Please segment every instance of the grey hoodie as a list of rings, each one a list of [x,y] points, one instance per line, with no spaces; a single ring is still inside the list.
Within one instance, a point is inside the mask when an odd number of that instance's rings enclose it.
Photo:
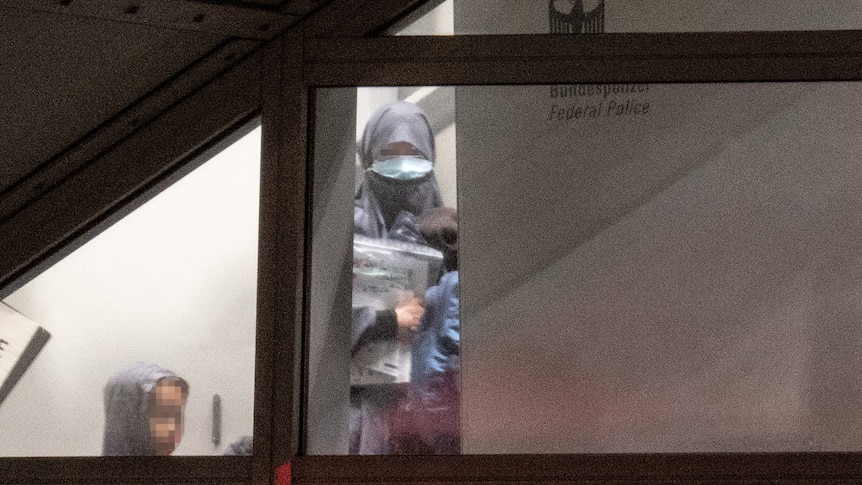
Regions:
[[[102,456],[147,455],[154,455],[150,440],[150,419],[149,415],[150,393],[160,379],[167,377],[177,378],[184,383],[176,374],[154,364],[139,363],[120,371],[110,378],[104,389],[105,421]]]

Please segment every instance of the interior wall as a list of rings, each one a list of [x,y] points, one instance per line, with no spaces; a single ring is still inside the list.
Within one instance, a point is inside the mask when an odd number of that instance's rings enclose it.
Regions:
[[[857,3],[840,0],[813,2],[802,0],[783,0],[779,2],[767,0],[738,0],[706,3],[681,0],[604,0],[605,22],[604,31],[609,33],[668,32],[817,30],[834,30],[857,29],[862,27],[862,16]],[[454,34],[549,34],[548,0],[453,0]],[[573,0],[553,0],[557,11],[566,12],[572,9]],[[584,11],[591,11],[601,0],[583,0]]]
[[[454,9],[453,0],[445,0],[436,7],[412,23],[397,32],[396,35],[454,35],[453,13]]]
[[[27,456],[101,455],[104,417],[102,390],[111,374],[138,361],[152,362],[176,372],[190,383],[190,394],[186,409],[185,435],[175,455],[220,455],[229,443],[252,432],[253,417],[254,345],[256,305],[260,132],[258,128],[97,236],[8,297],[5,302],[49,331],[52,337],[0,408],[0,456]],[[220,395],[222,411],[222,442],[212,443],[212,402],[214,394]]]
[[[688,2],[684,0],[605,0],[606,32],[680,32],[729,31],[835,30],[856,29],[862,27],[862,15],[856,2],[841,0],[826,0],[818,2],[810,2],[803,0],[738,0],[702,3]],[[597,3],[597,0],[584,1],[585,9],[589,9],[589,3]]]
[[[855,84],[806,84],[650,85],[648,91],[622,98],[651,103],[648,113],[607,116],[609,97],[566,99],[564,106],[605,102],[602,118],[560,118],[550,114],[563,103],[550,87],[462,87],[458,92],[460,190],[463,432],[465,453],[587,453],[600,452],[851,451],[862,447],[857,431],[862,423],[852,408],[862,397],[860,381],[850,370],[858,365],[860,245],[862,227],[855,216],[862,207],[858,155],[862,149],[854,120],[862,104]]]

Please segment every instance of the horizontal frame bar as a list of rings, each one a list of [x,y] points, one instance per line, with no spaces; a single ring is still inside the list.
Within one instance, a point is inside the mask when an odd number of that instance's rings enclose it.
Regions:
[[[625,481],[629,483],[702,483],[708,479],[711,483],[766,481],[770,483],[784,483],[815,480],[819,483],[829,479],[829,483],[857,483],[862,473],[860,455],[851,453],[755,453],[751,454],[622,454],[600,455],[503,455],[417,456],[331,456],[297,457],[292,465],[295,483],[372,482],[470,483],[475,482],[568,482]]]
[[[426,37],[399,37],[306,39],[305,80],[311,86],[341,86],[523,84],[626,82],[668,82],[807,81],[848,80],[862,78],[862,31],[817,32],[696,33],[690,34],[614,34],[591,36],[537,35]]]
[[[115,483],[149,481],[164,483],[176,481],[195,481],[203,479],[222,482],[238,481],[251,482],[252,457],[246,456],[186,457],[142,457],[65,457],[3,458],[0,462],[0,476],[4,484],[56,482],[72,482]]]

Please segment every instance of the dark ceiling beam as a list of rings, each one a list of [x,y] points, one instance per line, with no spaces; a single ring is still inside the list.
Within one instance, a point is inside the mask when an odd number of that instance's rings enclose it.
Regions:
[[[305,36],[310,37],[353,37],[374,35],[382,31],[418,9],[422,9],[429,3],[436,4],[435,0],[335,0],[325,6],[305,21]]]
[[[186,97],[226,71],[262,44],[258,41],[235,40],[225,42],[205,56],[172,77],[131,105],[55,156],[41,164],[25,177],[0,193],[0,225],[31,202],[85,166],[92,160],[133,134],[139,128],[146,125]]]
[[[263,40],[271,40],[301,20],[300,16],[262,8],[254,4],[216,3],[192,0],[131,0],[127,1],[107,0],[55,0],[50,2],[42,0],[0,0],[3,7],[120,22],[148,25],[169,29],[205,32],[232,38]]]
[[[0,222],[0,243],[4,257],[0,259],[0,298],[4,297],[103,229],[107,221],[122,209],[127,210],[166,178],[187,166],[191,160],[244,123],[260,109],[260,54],[254,53],[201,86],[186,92],[175,103],[150,121],[137,126],[135,131],[91,158],[84,156],[86,162],[11,216]],[[118,122],[122,123],[126,118],[120,117]]]
[[[304,17],[323,7],[327,4],[332,2],[334,0],[251,0],[249,1],[279,4],[279,11],[287,14],[298,15]]]

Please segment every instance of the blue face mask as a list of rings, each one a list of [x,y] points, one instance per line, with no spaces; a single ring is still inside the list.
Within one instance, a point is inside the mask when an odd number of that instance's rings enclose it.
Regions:
[[[398,157],[373,163],[370,169],[385,177],[398,180],[411,180],[420,178],[432,171],[433,166],[431,162],[422,158],[414,156],[400,156]]]

